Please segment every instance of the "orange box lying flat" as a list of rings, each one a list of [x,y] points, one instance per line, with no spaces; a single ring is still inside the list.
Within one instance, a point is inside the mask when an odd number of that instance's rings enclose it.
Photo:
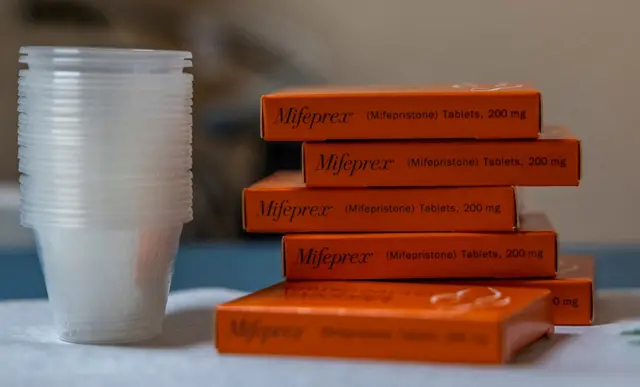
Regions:
[[[539,91],[529,85],[514,83],[496,84],[462,84],[437,86],[421,88],[367,86],[299,88],[279,91],[262,97],[261,112],[262,137],[269,141],[319,141],[337,139],[428,139],[439,138],[496,139],[517,138],[532,139],[538,136],[541,124],[541,96]]]
[[[290,234],[283,237],[283,270],[287,280],[357,280],[431,278],[497,278],[556,277],[557,237],[547,218],[542,214],[528,214],[521,217],[521,226],[519,232],[499,233],[391,233],[349,234]]]
[[[492,363],[508,362],[522,348],[553,331],[549,291],[544,289],[504,288],[371,282],[285,282],[218,306],[216,310],[216,343],[219,353],[311,356],[326,357],[445,362]]]
[[[525,186],[579,186],[581,167],[581,142],[562,127],[546,127],[538,140],[526,141],[424,141],[372,142],[311,142],[303,144],[303,157],[305,180],[308,186],[325,187],[412,186],[481,186],[502,185]]]
[[[300,172],[279,172],[243,190],[244,227],[249,232],[283,233],[288,232],[356,232],[378,231],[382,232],[401,231],[513,231],[517,223],[517,208],[515,190],[511,187],[434,188],[372,189],[313,189],[305,187]]]
[[[503,286],[516,287],[530,287],[547,289],[551,291],[553,309],[553,320],[556,325],[592,325],[594,314],[594,290],[595,262],[593,257],[577,255],[561,255],[558,260],[558,275],[556,279],[504,280],[488,281],[482,280],[465,283],[471,285]]]

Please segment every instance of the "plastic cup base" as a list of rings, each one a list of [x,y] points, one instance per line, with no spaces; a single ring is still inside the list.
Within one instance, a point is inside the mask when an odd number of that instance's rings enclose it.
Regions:
[[[60,339],[66,342],[92,344],[122,344],[147,340],[161,333],[177,249],[182,226],[108,229],[98,228],[71,229],[39,225],[35,229],[38,252],[42,266],[55,328]]]
[[[120,327],[113,323],[103,325],[94,325],[84,328],[77,327],[71,328],[64,326],[56,326],[59,340],[69,343],[76,344],[110,345],[135,343],[150,340],[162,334],[162,322],[153,321],[151,322],[139,322],[134,328],[130,324]]]

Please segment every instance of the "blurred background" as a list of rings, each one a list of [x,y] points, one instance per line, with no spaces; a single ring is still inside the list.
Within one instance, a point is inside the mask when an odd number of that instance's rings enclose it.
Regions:
[[[240,203],[242,188],[277,169],[300,168],[299,144],[264,144],[258,136],[259,96],[288,85],[331,83],[354,84],[386,83],[403,84],[478,81],[533,81],[543,92],[545,121],[566,124],[583,139],[583,183],[581,188],[525,189],[526,207],[547,212],[557,227],[563,244],[587,246],[635,246],[640,240],[640,180],[636,169],[640,162],[640,115],[636,106],[640,87],[640,27],[635,18],[640,12],[640,2],[632,0],[573,0],[557,1],[465,0],[276,0],[4,0],[0,2],[0,190],[0,246],[30,246],[30,233],[20,227],[16,151],[16,89],[19,45],[45,45],[108,46],[188,50],[194,53],[195,97],[194,132],[195,220],[185,229],[184,242],[236,241],[253,238],[241,232]]]

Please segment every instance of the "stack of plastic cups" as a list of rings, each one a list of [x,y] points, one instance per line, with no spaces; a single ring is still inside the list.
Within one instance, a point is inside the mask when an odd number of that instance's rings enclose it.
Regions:
[[[184,67],[191,67],[191,54],[186,52],[83,48],[26,47],[21,49],[20,61],[29,67],[19,73],[19,167],[21,172],[22,224],[34,229],[56,329],[61,340],[79,343],[119,343],[145,340],[161,333],[175,256],[183,224],[192,220],[192,116],[192,75],[183,73]]]

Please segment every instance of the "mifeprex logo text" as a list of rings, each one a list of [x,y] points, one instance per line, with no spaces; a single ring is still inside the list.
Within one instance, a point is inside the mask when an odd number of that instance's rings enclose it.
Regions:
[[[349,123],[347,122],[354,114],[353,112],[343,111],[315,111],[310,109],[306,104],[305,106],[299,107],[279,108],[277,116],[274,123],[279,124],[290,125],[291,128],[296,129],[300,128],[313,129],[314,126],[327,124],[336,125]]]

